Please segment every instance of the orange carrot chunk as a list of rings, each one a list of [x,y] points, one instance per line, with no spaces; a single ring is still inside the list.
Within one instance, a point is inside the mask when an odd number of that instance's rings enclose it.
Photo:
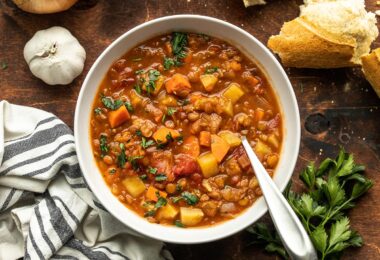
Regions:
[[[256,108],[254,112],[254,118],[256,122],[258,122],[262,120],[264,116],[265,113],[263,109],[259,108]]]
[[[176,73],[178,74],[175,74],[169,79],[165,82],[166,91],[170,94],[172,93],[178,96],[182,97],[186,97],[190,92],[192,88],[190,83],[186,76]]]
[[[201,146],[210,147],[211,143],[211,135],[209,131],[201,131],[199,137],[199,142]]]
[[[177,130],[166,128],[168,127],[162,127],[155,131],[155,132],[153,135],[153,139],[158,143],[165,143],[171,138],[175,139],[179,137],[180,135],[180,134]]]
[[[211,151],[212,153],[216,158],[219,163],[222,161],[228,152],[230,148],[230,145],[224,140],[220,137],[216,135],[211,135]]]
[[[187,154],[195,158],[199,156],[200,152],[200,148],[198,139],[196,136],[192,136],[192,135],[185,139],[181,148],[182,152],[183,153]]]
[[[157,202],[159,197],[156,195],[159,194],[159,196],[165,198],[167,197],[167,193],[163,191],[160,191],[152,186],[149,186],[148,190],[146,192],[145,196],[148,201],[153,201]]]
[[[114,111],[109,112],[108,116],[109,122],[111,127],[114,128],[119,126],[131,118],[127,109],[123,104],[121,107]]]

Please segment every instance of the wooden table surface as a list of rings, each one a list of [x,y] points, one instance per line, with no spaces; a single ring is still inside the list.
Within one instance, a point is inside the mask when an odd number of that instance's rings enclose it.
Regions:
[[[300,0],[269,0],[267,6],[244,8],[241,0],[154,0],[150,1],[132,0],[80,0],[70,11],[49,15],[35,15],[26,13],[16,8],[10,0],[0,0],[0,62],[8,63],[8,68],[0,71],[0,98],[13,103],[35,107],[54,113],[72,128],[76,100],[86,73],[100,53],[117,37],[135,26],[152,19],[168,15],[190,13],[212,16],[232,23],[246,30],[265,44],[270,36],[278,33],[283,23],[298,16]],[[295,184],[299,186],[298,173],[310,161],[318,161],[323,157],[336,155],[340,146],[353,153],[357,161],[366,165],[368,176],[376,182],[370,191],[350,213],[353,228],[363,236],[365,243],[363,248],[348,250],[343,259],[380,259],[380,188],[378,184],[380,180],[380,100],[357,68],[327,70],[291,69],[286,70],[291,81],[299,103],[302,125],[302,139],[299,158],[293,179]],[[46,85],[31,74],[23,57],[23,47],[36,31],[56,25],[65,26],[75,35],[87,51],[87,58],[84,71],[71,85],[58,87]],[[244,231],[220,241],[198,245],[166,245],[176,259],[272,259],[276,258],[262,252],[261,248],[247,245],[249,241],[249,235]],[[368,10],[374,11],[377,9],[375,0],[366,0]],[[380,40],[376,40],[373,47],[380,47]]]

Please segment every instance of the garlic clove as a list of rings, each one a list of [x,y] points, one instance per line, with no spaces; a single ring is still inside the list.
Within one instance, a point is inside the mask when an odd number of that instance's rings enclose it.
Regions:
[[[71,83],[83,70],[86,53],[84,49],[73,35],[66,29],[62,27],[55,26],[48,29],[36,32],[32,39],[28,41],[24,48],[24,57],[32,73],[49,85],[65,85]]]

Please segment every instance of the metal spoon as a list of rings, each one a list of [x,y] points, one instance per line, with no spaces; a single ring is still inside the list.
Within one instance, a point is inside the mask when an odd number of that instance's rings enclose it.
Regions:
[[[282,194],[278,189],[268,174],[256,155],[245,137],[243,135],[242,142],[247,153],[266,202],[268,206],[271,217],[281,239],[291,259],[298,259],[313,260],[318,258],[315,250],[308,235],[300,221]]]

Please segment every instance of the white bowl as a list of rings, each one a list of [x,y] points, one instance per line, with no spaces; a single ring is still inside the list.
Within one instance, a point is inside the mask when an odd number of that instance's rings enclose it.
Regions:
[[[136,27],[127,32],[114,41],[99,57],[95,62],[88,73],[82,86],[78,99],[75,114],[74,130],[78,159],[84,176],[89,186],[99,200],[110,213],[123,223],[136,231],[149,237],[168,242],[189,244],[207,242],[220,239],[231,235],[247,227],[256,221],[267,212],[267,207],[263,198],[259,198],[255,203],[236,218],[216,225],[197,228],[181,228],[150,223],[127,208],[113,195],[103,179],[93,157],[89,131],[90,117],[93,112],[92,105],[100,83],[113,62],[119,58],[129,50],[139,44],[153,37],[174,31],[184,31],[202,33],[222,39],[237,47],[246,55],[256,61],[268,78],[278,98],[282,113],[284,133],[282,149],[274,180],[280,190],[284,190],[292,175],[298,155],[300,140],[300,122],[297,102],[290,82],[280,64],[267,48],[249,33],[229,23],[210,17],[194,15],[178,15],[164,17],[147,22]]]

